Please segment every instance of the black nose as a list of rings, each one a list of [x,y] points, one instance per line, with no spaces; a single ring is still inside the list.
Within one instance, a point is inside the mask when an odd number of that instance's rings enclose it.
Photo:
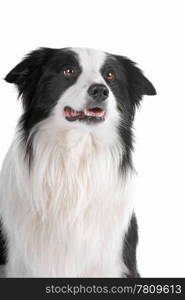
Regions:
[[[101,84],[94,84],[90,86],[88,90],[88,94],[95,100],[99,102],[103,101],[107,99],[109,95],[109,91],[105,85]]]

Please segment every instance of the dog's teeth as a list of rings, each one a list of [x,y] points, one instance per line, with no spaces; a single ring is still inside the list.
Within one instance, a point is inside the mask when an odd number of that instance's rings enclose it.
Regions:
[[[98,120],[102,121],[103,120],[105,115],[105,111],[104,111],[100,109],[85,109],[81,111],[77,111],[69,107],[66,107],[66,109],[64,109],[64,114],[66,118],[70,121],[77,121],[75,120],[83,121],[83,120],[88,122],[89,123],[90,123],[96,120],[98,121]]]
[[[94,112],[87,109],[84,109],[84,113],[86,116],[97,117],[102,117],[106,114],[105,113],[104,111],[96,112],[98,111]]]
[[[86,116],[90,116],[90,112],[86,109],[84,109],[84,113]]]

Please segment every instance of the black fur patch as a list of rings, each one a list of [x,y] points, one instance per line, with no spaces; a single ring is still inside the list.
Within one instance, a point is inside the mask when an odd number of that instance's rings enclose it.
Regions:
[[[136,249],[138,241],[138,230],[137,221],[135,216],[134,213],[131,219],[129,227],[124,239],[123,256],[124,262],[126,265],[129,271],[129,275],[128,273],[127,277],[133,277],[131,278],[139,277],[141,277],[140,276],[137,269],[136,256]]]
[[[145,77],[140,69],[136,65],[136,64],[127,58],[122,56],[109,55],[104,65],[101,70],[102,75],[103,75],[109,72],[113,73],[115,76],[112,81],[107,80],[107,83],[115,96],[117,103],[117,107],[120,113],[121,117],[121,122],[118,129],[125,148],[125,152],[123,156],[121,167],[122,172],[126,172],[129,166],[131,169],[132,167],[131,151],[133,150],[133,137],[132,126],[134,118],[136,108],[139,104],[141,100],[143,95],[155,95],[156,91],[151,82]]]
[[[74,52],[67,49],[59,49],[41,48],[30,53],[25,59],[9,72],[5,79],[7,82],[16,84],[19,90],[19,94],[22,98],[24,112],[20,120],[20,127],[23,134],[23,141],[26,142],[32,128],[39,122],[45,119],[49,116],[60,97],[64,92],[68,88],[75,83],[81,72],[81,69],[78,63],[76,55]],[[76,71],[76,75],[69,79],[64,76],[64,68],[73,67]],[[31,162],[32,156],[32,139],[31,137],[27,145],[26,152],[29,162]]]
[[[0,265],[3,264],[7,263],[6,262],[6,244],[4,235],[2,231],[2,225],[0,221]]]

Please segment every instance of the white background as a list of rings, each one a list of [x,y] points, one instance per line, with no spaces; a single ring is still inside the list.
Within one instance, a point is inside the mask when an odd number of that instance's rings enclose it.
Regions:
[[[155,0],[127,0],[90,0],[51,1],[41,0],[24,1],[19,0],[13,1],[1,1],[0,14],[1,41],[0,70],[0,164],[1,164],[12,138],[16,122],[21,112],[20,104],[16,101],[17,93],[14,87],[2,80],[5,76],[20,60],[28,52],[40,46],[56,47],[60,48],[68,46],[81,46],[96,48],[117,54],[125,55],[136,61],[156,87],[158,95],[154,97],[145,97],[140,110],[136,115],[135,126],[136,143],[134,157],[135,164],[138,174],[136,200],[136,213],[138,218],[140,239],[138,250],[138,264],[141,275],[148,277],[185,277],[185,179],[185,141],[185,58],[185,47],[183,41],[185,37],[185,10],[183,6],[185,1]]]

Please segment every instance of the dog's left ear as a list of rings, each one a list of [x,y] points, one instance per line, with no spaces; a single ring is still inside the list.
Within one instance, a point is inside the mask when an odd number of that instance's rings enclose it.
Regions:
[[[143,95],[156,95],[156,91],[152,83],[144,76],[142,71],[136,66],[136,63],[125,57],[119,56],[117,56],[118,61],[120,62],[124,69],[126,73],[128,90],[131,97],[133,101],[137,103],[141,100]]]
[[[27,88],[32,86],[33,87],[37,84],[40,76],[42,72],[42,67],[49,57],[52,52],[52,49],[48,48],[40,48],[31,52],[17,65],[7,74],[5,78],[4,78],[7,82],[16,84],[19,90],[19,93],[22,94]]]

